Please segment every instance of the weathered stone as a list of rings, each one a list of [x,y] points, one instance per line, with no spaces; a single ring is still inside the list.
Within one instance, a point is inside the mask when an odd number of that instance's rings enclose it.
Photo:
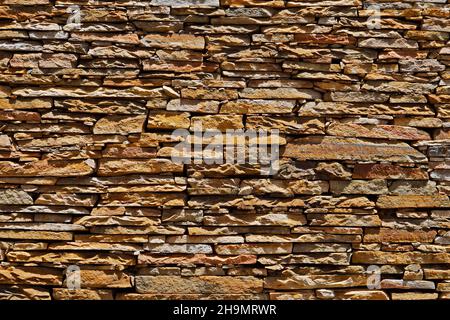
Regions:
[[[334,297],[335,299],[344,300],[389,300],[389,298],[387,294],[383,291],[377,290],[347,290],[343,291],[339,291],[335,292],[335,296]]]
[[[0,299],[5,300],[51,300],[50,294],[48,290],[40,288],[33,288],[20,286],[10,285],[6,285],[4,286],[0,286]]]
[[[147,244],[144,248],[144,250],[155,253],[166,254],[175,254],[179,253],[184,254],[207,254],[214,253],[210,245],[200,244]]]
[[[136,116],[132,117],[126,116],[108,116],[99,120],[96,124],[93,130],[94,134],[124,134],[139,133],[142,131],[144,122],[145,120],[145,116]]]
[[[214,244],[221,243],[244,243],[244,237],[240,236],[213,236],[215,235],[207,236],[209,235],[202,236],[200,235],[196,236],[185,235],[181,236],[168,236],[166,239],[168,243],[210,243]]]
[[[418,44],[416,41],[403,39],[404,38],[396,39],[390,39],[371,38],[367,39],[361,40],[357,43],[359,47],[368,48],[381,48],[386,49],[384,48],[414,49],[418,49]]]
[[[429,134],[424,131],[414,128],[399,126],[377,125],[379,126],[365,126],[353,123],[334,122],[328,126],[327,133],[331,135],[346,137],[356,137],[403,140],[429,140],[430,138]]]
[[[323,214],[325,215],[317,214],[310,214],[306,217],[310,220],[310,225],[336,226],[381,226],[381,221],[377,215],[357,215],[335,214]]]
[[[305,276],[293,275],[289,277],[270,277],[266,278],[264,285],[265,288],[273,289],[290,290],[306,289],[327,288],[352,287],[362,286],[366,285],[367,277],[363,275],[315,275]]]
[[[401,60],[399,61],[400,69],[402,72],[422,72],[437,71],[441,71],[445,70],[445,66],[437,61],[438,60],[430,59],[424,59],[422,60]]]
[[[450,207],[450,202],[448,196],[444,195],[405,195],[393,196],[383,195],[378,198],[377,207],[382,208],[429,208]]]
[[[411,292],[399,293],[396,292],[392,293],[392,300],[434,300],[438,298],[438,294],[436,293],[427,293]]]
[[[419,231],[401,230],[395,229],[382,228],[378,229],[368,229],[364,237],[364,242],[389,242],[408,243],[419,242],[432,243],[436,235],[436,231]]]
[[[257,116],[248,116],[246,120],[246,129],[255,130],[278,130],[282,133],[297,134],[324,134],[325,125],[323,122],[317,119],[300,119],[296,117],[279,117]]]
[[[164,265],[168,264],[191,265],[193,264],[208,265],[243,264],[256,264],[256,256],[254,255],[221,256],[214,256],[202,254],[196,254],[186,257],[186,255],[179,256],[175,255],[166,256],[146,254],[140,254],[138,258],[138,264],[143,264]]]
[[[190,127],[189,113],[162,112],[157,112],[159,113],[151,112],[148,117],[147,128],[156,129],[182,129],[182,128],[186,129]]]
[[[252,225],[256,226],[263,225],[280,225],[291,226],[302,225],[306,223],[305,215],[297,214],[293,214],[271,213],[273,214],[262,215],[248,214],[234,215],[210,216],[204,217],[203,221],[205,225],[226,226],[239,226]]]
[[[262,280],[254,277],[224,277],[206,276],[186,278],[170,276],[159,276],[155,277],[149,276],[137,276],[135,279],[137,292],[142,293],[227,293],[231,292],[238,293],[255,293],[262,292],[263,286]]]
[[[100,290],[78,289],[73,290],[64,288],[54,288],[52,296],[55,300],[114,300],[113,297],[112,291],[108,290]]]
[[[239,97],[249,99],[313,99],[319,98],[321,97],[320,93],[309,89],[284,88],[270,89],[261,89],[247,88],[239,93]]]
[[[113,97],[128,98],[158,98],[163,96],[163,92],[159,89],[149,89],[140,87],[136,87],[121,89],[99,88],[66,87],[56,87],[52,88],[43,88],[39,89],[35,88],[30,88],[16,89],[12,91],[12,94],[22,97],[59,97],[82,98],[109,98]]]
[[[202,0],[96,1],[2,0],[0,10],[0,299],[107,300],[225,300],[402,300],[450,299],[450,44],[450,17],[445,0],[380,1],[379,12],[362,0],[293,1],[269,0]],[[67,273],[75,266],[80,267],[81,288],[73,289],[75,273]],[[230,129],[247,136],[231,142],[223,135]],[[366,288],[376,282],[373,265],[380,266],[380,286],[375,289]],[[181,145],[190,153],[179,160]]]
[[[239,99],[234,101],[230,101],[223,104],[220,110],[221,113],[242,114],[274,113],[288,113],[292,112],[293,108],[295,107],[295,103],[289,100],[268,100],[246,99]]]
[[[406,144],[402,143],[391,143],[389,142],[377,143],[351,138],[319,137],[311,137],[309,138],[302,138],[295,140],[287,145],[285,150],[282,156],[295,158],[299,160],[360,160],[406,162],[424,162],[425,156],[413,148]]]
[[[176,164],[166,159],[135,160],[131,159],[122,159],[118,160],[101,160],[99,164],[98,174],[101,176],[116,176],[125,174],[148,173],[173,172],[182,172],[183,166],[179,164]]]
[[[44,205],[63,205],[80,206],[84,206],[91,207],[95,205],[96,201],[96,197],[91,195],[84,195],[65,193],[58,193],[54,194],[40,194],[38,198],[36,199],[35,204]]]
[[[326,163],[322,162],[323,163],[319,163],[315,169],[315,171],[324,174],[333,179],[347,179],[351,178],[352,175],[344,166],[337,162],[330,163]]]
[[[33,204],[33,200],[29,194],[21,190],[7,189],[3,189],[1,190],[0,191],[0,204],[11,204],[15,205],[20,204],[24,205],[29,204]]]
[[[71,264],[75,263],[80,264],[91,264],[100,265],[105,264],[130,265],[134,265],[134,258],[129,255],[109,253],[83,253],[61,252],[63,253],[53,252],[51,253],[39,252],[12,251],[7,254],[8,258],[11,262],[43,263],[47,262],[58,263],[67,263]]]
[[[218,113],[219,107],[219,101],[203,100],[176,99],[168,101],[166,109],[169,111],[184,111],[189,112],[210,113]]]
[[[389,95],[380,93],[372,92],[332,92],[326,95],[327,100],[339,102],[352,102],[359,103],[363,102],[374,103],[380,103],[387,102],[389,98]]]
[[[173,194],[169,193],[165,194],[147,193],[112,193],[110,194],[104,194],[101,199],[100,204],[106,206],[136,206],[136,205],[153,207],[164,206],[172,207],[173,206],[183,206],[185,203],[185,198],[183,194]]]
[[[307,254],[294,254],[286,256],[266,256],[258,258],[258,262],[264,265],[289,264],[309,264],[316,265],[314,264],[323,265],[349,265],[350,261],[350,255],[346,253],[311,253]]]
[[[89,270],[81,269],[80,272],[80,277],[81,285],[83,289],[88,288],[128,288],[132,287],[132,278],[128,275],[122,272],[118,271],[96,270]]]
[[[299,111],[299,115],[304,116],[342,115],[415,115],[419,116],[434,115],[433,111],[427,107],[422,105],[397,105],[365,103],[332,102],[331,102],[309,102],[302,106]]]
[[[450,270],[445,268],[444,269],[436,268],[424,268],[424,273],[425,279],[450,279]]]
[[[150,47],[159,48],[182,49],[194,49],[200,50],[204,49],[205,42],[203,37],[186,34],[174,34],[169,36],[165,36],[156,34],[146,35],[142,41],[146,46]]]
[[[301,243],[328,242],[341,242],[346,243],[359,242],[362,236],[354,235],[338,235],[318,233],[316,234],[307,234],[286,236],[280,235],[267,236],[265,235],[250,235],[246,236],[246,242],[291,242],[295,243],[297,242]]]
[[[427,180],[428,176],[426,172],[418,168],[401,167],[401,166],[390,164],[357,164],[354,168],[353,174],[353,178],[358,179],[391,179],[414,180]]]
[[[390,185],[389,190],[392,194],[399,195],[432,195],[437,193],[436,184],[434,181],[403,181],[395,181]]]
[[[40,160],[38,161],[34,161],[28,162],[22,165],[8,161],[0,161],[0,172],[3,177],[26,176],[30,177],[39,176],[58,176],[62,177],[75,176],[82,176],[92,174],[95,167],[95,163],[91,160],[80,161],[82,160],[66,161],[58,160],[56,161]]]
[[[252,179],[251,179],[242,182],[240,188],[239,194],[243,195],[250,194],[262,195],[267,194],[285,196],[292,196],[296,194],[320,194],[328,191],[328,183],[321,181],[293,180]]]
[[[411,264],[415,263],[422,264],[448,264],[450,260],[450,254],[446,253],[432,253],[410,252],[392,252],[370,251],[358,251],[353,253],[352,258],[352,263],[371,264]]]
[[[222,294],[216,294],[212,293],[200,294],[183,293],[179,294],[169,294],[147,293],[143,294],[129,293],[118,293],[115,300],[263,300],[267,299],[267,295],[255,293],[256,294],[245,294],[241,293],[237,294],[232,294],[228,293]]]
[[[330,181],[330,192],[337,194],[384,194],[388,192],[386,181],[378,179],[373,180],[363,180],[341,181]]]
[[[363,85],[361,89],[367,90],[371,90],[381,92],[403,93],[406,94],[419,94],[430,93],[437,87],[433,84],[420,83],[406,82],[397,81],[383,82],[375,82],[371,81]],[[404,60],[400,60],[400,64],[402,64]]]
[[[39,285],[62,285],[62,278],[63,274],[57,269],[39,267],[5,266],[0,267],[0,284],[16,284]]]
[[[248,254],[286,254],[292,252],[292,244],[241,244],[223,245],[219,245],[215,246],[215,251],[220,255],[225,255]]]
[[[225,132],[227,129],[230,130],[242,129],[244,127],[242,121],[242,116],[234,115],[210,115],[212,116],[191,117],[191,128],[194,130],[206,130],[217,130],[223,132]]]

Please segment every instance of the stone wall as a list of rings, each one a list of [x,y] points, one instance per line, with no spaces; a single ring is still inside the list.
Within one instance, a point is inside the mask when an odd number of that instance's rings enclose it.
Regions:
[[[444,0],[369,1],[353,0],[306,1],[284,0],[110,0],[0,0],[0,261],[0,299],[438,299],[450,298],[450,43],[450,5]],[[267,174],[256,163],[233,164],[177,163],[170,157],[179,139],[171,135],[174,129],[192,129],[195,120],[206,129],[279,129],[280,170]]]

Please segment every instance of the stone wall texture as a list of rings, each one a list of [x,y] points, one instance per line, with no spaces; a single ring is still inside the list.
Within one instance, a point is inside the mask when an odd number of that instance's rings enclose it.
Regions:
[[[450,6],[446,0],[307,0],[151,0],[0,0],[0,299],[449,299],[450,295]],[[170,155],[179,140],[170,135],[177,127],[191,130],[194,119],[210,129],[278,129],[280,133],[280,171],[270,175],[262,173],[258,164],[235,164],[175,163]],[[73,289],[70,271],[80,275],[82,287]]]

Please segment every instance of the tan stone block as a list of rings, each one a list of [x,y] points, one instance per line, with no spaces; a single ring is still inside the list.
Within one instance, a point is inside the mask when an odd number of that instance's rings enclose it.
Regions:
[[[268,266],[281,264],[282,265],[300,264],[315,265],[332,265],[337,266],[350,264],[350,254],[346,253],[310,253],[306,254],[295,254],[284,256],[262,256],[258,258],[258,262],[264,265],[268,265]]]
[[[116,300],[171,300],[169,301],[178,300],[267,300],[267,294],[247,294],[243,293],[237,294],[228,293],[222,294],[214,294],[209,293],[205,294],[176,294],[178,293],[172,294],[144,293],[145,294],[132,293],[118,293],[116,296]]]
[[[330,180],[330,191],[335,194],[384,194],[388,193],[387,185],[385,180],[377,179],[372,180],[362,180],[342,181],[338,181]]]
[[[367,228],[364,237],[364,242],[384,242],[407,243],[419,242],[424,243],[430,243],[434,240],[436,235],[436,231],[409,230],[392,229],[386,228],[375,229]]]
[[[353,175],[353,179],[391,179],[414,180],[427,180],[428,176],[426,172],[420,168],[416,168],[402,167],[397,165],[391,164],[383,164],[356,164],[354,168]]]
[[[174,193],[161,194],[153,193],[111,193],[109,194],[102,194],[100,202],[100,205],[107,206],[150,206],[152,207],[165,206],[172,207],[183,206],[185,203],[185,196],[181,193],[178,194]]]
[[[112,290],[99,290],[81,289],[77,289],[73,290],[64,288],[53,288],[53,299],[58,300],[114,300]]]
[[[62,283],[63,272],[57,269],[40,267],[9,266],[0,266],[0,284],[15,284],[38,285],[61,285]]]
[[[279,243],[277,244],[238,244],[216,245],[215,248],[215,252],[220,255],[227,255],[250,254],[254,254],[261,255],[272,254],[276,255],[281,254],[287,254],[292,252],[292,244],[284,243]]]
[[[383,195],[378,198],[377,207],[385,209],[394,208],[429,208],[450,207],[450,202],[448,196],[444,195],[401,195],[395,196]]]
[[[265,226],[275,225],[286,226],[293,226],[302,225],[306,224],[306,219],[304,215],[298,214],[294,214],[272,213],[273,214],[262,215],[248,214],[232,215],[210,216],[205,216],[203,222],[205,225],[220,226]]]
[[[148,160],[140,159],[125,159],[111,160],[101,159],[99,162],[98,176],[117,176],[126,174],[147,173],[151,173],[155,174],[163,172],[182,172],[184,165],[176,164],[167,159],[152,159]],[[1,166],[0,169],[1,172]]]
[[[190,127],[190,122],[189,113],[164,112],[151,112],[148,117],[147,128],[154,129],[186,129]]]
[[[382,222],[378,215],[363,215],[341,214],[308,214],[307,216],[308,220],[310,220],[309,224],[313,226],[317,225],[324,226],[351,226],[358,227],[365,226],[363,227],[377,226],[381,226]]]
[[[183,49],[189,49],[200,50],[204,49],[205,42],[203,37],[189,34],[177,34],[167,35],[151,34],[147,34],[143,39],[146,46],[158,48]]]
[[[83,289],[88,288],[132,288],[132,278],[127,274],[120,271],[98,270],[93,270],[81,269],[80,272],[80,284]]]
[[[0,230],[0,238],[10,239],[33,240],[72,240],[73,236],[71,232],[63,232],[41,231],[32,231],[10,230]]]
[[[267,277],[264,283],[264,287],[270,289],[292,290],[305,289],[328,288],[357,287],[360,286],[365,286],[367,282],[367,277],[364,275],[309,275],[307,276],[293,275],[290,277]]]
[[[191,277],[181,278],[183,277],[165,276],[138,276],[135,278],[136,284],[136,289],[138,293],[227,293],[231,292],[236,293],[258,293],[263,291],[263,281],[254,277],[243,277],[209,276]]]
[[[134,258],[132,255],[109,253],[94,253],[64,252],[40,252],[12,251],[7,254],[8,260],[12,262],[29,263],[43,263],[50,262],[55,264],[59,263],[72,264],[84,264],[105,265],[109,265],[113,264],[118,265],[134,265]]]
[[[389,296],[383,291],[379,290],[347,290],[343,291],[335,291],[335,298],[341,300],[389,300]]]
[[[94,134],[122,134],[124,135],[134,133],[138,133],[142,132],[144,122],[146,118],[143,114],[139,116],[108,116],[100,119],[95,125],[93,130]]]
[[[327,133],[334,136],[351,137],[356,137],[373,138],[395,140],[430,140],[430,135],[426,132],[415,128],[400,126],[383,125],[373,126],[374,125],[365,126],[353,123],[333,122],[327,127]]]
[[[88,175],[94,172],[95,164],[92,160],[84,160],[86,161],[78,160],[67,161],[59,160],[54,161],[44,160],[39,160],[37,161],[27,162],[23,165],[8,161],[0,161],[0,173],[3,177],[24,176],[30,177],[41,176],[56,176],[63,177]]]
[[[138,264],[166,265],[166,264],[189,265],[195,264],[200,265],[227,265],[231,264],[235,265],[248,264],[256,264],[256,256],[254,255],[221,256],[214,255],[196,254],[186,257],[186,255],[176,256],[178,255],[169,255],[171,256],[163,255],[164,256],[152,254],[142,253],[138,255]]]
[[[352,258],[352,263],[371,264],[446,264],[450,263],[450,253],[433,253],[411,252],[392,252],[370,251],[358,251],[353,253]]]
[[[437,293],[431,293],[411,292],[398,293],[394,292],[392,294],[392,300],[435,300],[439,297]]]
[[[352,138],[322,137],[309,137],[297,139],[288,144],[281,156],[295,158],[299,160],[351,160],[355,161],[362,160],[381,161],[404,162],[424,162],[426,158],[423,154],[406,144],[389,142],[376,143],[358,139]]]

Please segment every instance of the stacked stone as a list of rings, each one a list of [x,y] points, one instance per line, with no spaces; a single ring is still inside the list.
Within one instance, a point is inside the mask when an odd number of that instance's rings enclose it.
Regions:
[[[104,0],[0,0],[0,299],[450,299],[450,4],[445,0],[368,1],[356,0],[195,0]],[[256,164],[175,163],[170,155],[180,140],[171,135],[174,129],[193,130],[193,122],[200,122],[203,129],[278,129],[280,133],[280,171],[265,176]],[[72,288],[66,269],[74,265],[80,268],[81,288]]]

